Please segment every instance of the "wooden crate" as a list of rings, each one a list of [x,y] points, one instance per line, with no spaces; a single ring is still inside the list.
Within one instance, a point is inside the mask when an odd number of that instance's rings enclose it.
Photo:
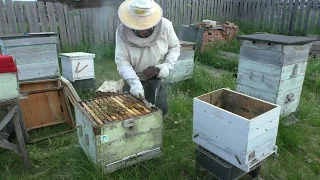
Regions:
[[[19,70],[18,75],[19,81],[23,81],[35,79],[43,79],[47,78],[58,77],[60,73],[58,61],[57,50],[56,46],[58,42],[58,38],[56,34],[48,33],[49,34],[45,34],[14,35],[0,36],[0,43],[2,54],[7,55],[13,56]]]
[[[69,127],[72,128],[74,127],[73,123],[72,116],[68,102],[66,98],[64,87],[62,87],[59,79],[52,79],[50,80],[36,81],[20,83],[21,94],[27,95],[27,99],[20,100],[20,104],[23,116],[24,122],[28,131],[30,131],[34,129],[38,129],[44,127],[56,125],[64,123],[68,123]]]
[[[162,139],[162,114],[160,110],[156,109],[149,109],[149,112],[139,109],[131,108],[124,103],[128,101],[128,95],[119,95],[115,96],[107,96],[85,101],[79,102],[75,109],[77,132],[79,143],[83,150],[95,164],[102,167],[107,174],[115,171],[161,155]],[[126,108],[125,113],[121,114],[114,114],[110,113],[106,105],[111,106],[116,104]],[[147,109],[142,102],[135,100],[143,109]],[[131,101],[135,98],[130,96]]]
[[[281,114],[286,116],[296,111],[299,105],[301,93],[306,71],[309,53],[312,44],[310,43],[315,39],[300,37],[293,37],[269,34],[253,34],[255,35],[238,36],[242,41],[239,58],[239,61],[237,77],[237,91],[269,102],[278,104],[282,107]]]
[[[281,108],[277,105],[227,89],[222,89],[194,98],[193,105],[193,141],[203,147],[227,161],[245,172],[249,172],[251,168],[271,155],[276,152],[277,148],[276,143],[280,113]]]
[[[19,90],[17,76],[17,69],[13,59],[12,56],[6,56],[0,55],[0,82],[1,86],[0,91],[0,101],[9,100],[15,99],[19,97]]]
[[[86,53],[82,52],[74,52],[72,53],[62,53],[60,54],[62,67],[62,75],[67,79],[72,82],[74,82],[78,80],[90,79],[94,79],[95,78],[94,69],[94,62],[95,54]]]
[[[170,73],[168,79],[167,78],[168,83],[173,83],[181,81],[192,78],[193,74],[194,66],[195,43],[184,41],[180,41],[181,48],[180,53],[180,55],[175,65],[173,70],[170,70]]]

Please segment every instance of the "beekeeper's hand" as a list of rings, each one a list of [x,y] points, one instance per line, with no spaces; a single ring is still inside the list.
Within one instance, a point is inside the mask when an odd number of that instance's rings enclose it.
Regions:
[[[130,93],[137,98],[144,98],[145,94],[144,93],[144,89],[140,81],[137,81],[133,83],[132,84],[130,88]]]
[[[157,77],[161,79],[163,79],[167,78],[167,75],[168,77],[170,71],[168,65],[165,63],[161,64],[154,66],[160,69],[158,70],[160,70],[158,75]]]

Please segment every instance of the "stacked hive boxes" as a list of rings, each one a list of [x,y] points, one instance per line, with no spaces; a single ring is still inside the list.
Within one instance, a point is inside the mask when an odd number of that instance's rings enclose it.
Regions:
[[[251,35],[239,36],[239,39],[243,40],[240,52],[240,56],[237,81],[237,91],[248,94],[248,95],[280,105],[282,108],[281,114],[284,116],[296,111],[299,104],[309,53],[311,46],[311,42],[315,39],[300,37],[293,37],[269,34],[255,34]]]

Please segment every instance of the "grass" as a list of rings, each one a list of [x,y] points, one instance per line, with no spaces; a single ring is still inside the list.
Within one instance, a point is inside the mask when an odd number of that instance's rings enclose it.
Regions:
[[[236,80],[230,72],[217,77],[207,72],[201,63],[203,63],[233,71],[236,65],[224,64],[223,60],[215,59],[214,53],[218,50],[229,50],[233,52],[239,51],[239,45],[237,41],[232,41],[213,48],[206,53],[197,55],[193,78],[179,83],[172,86],[169,93],[169,116],[164,120],[163,139],[163,148],[164,156],[160,158],[151,160],[116,172],[109,175],[103,174],[101,170],[93,165],[78,145],[76,134],[72,133],[27,146],[31,163],[31,168],[29,174],[24,171],[20,158],[12,152],[0,149],[0,179],[112,179],[197,179],[205,179],[205,175],[197,177],[195,173],[195,145],[192,141],[192,101],[193,97],[218,89],[227,87],[234,90],[236,85]],[[301,122],[289,127],[280,124],[277,141],[280,156],[278,158],[270,157],[263,163],[262,176],[266,179],[302,179],[313,180],[320,179],[320,116],[319,112],[320,100],[320,79],[310,80],[306,78],[299,108],[297,114]],[[64,51],[81,51],[92,52],[96,54],[95,64],[96,84],[98,88],[106,80],[115,80],[119,78],[113,59],[114,48],[111,44],[92,48],[78,47],[74,50],[68,49]],[[320,59],[309,62],[307,73],[320,72]],[[88,99],[94,96],[93,92],[78,92],[82,99]]]

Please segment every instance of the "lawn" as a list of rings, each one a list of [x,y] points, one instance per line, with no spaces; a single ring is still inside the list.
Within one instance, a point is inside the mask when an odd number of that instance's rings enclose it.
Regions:
[[[235,65],[207,54],[203,54],[196,57],[196,63],[193,78],[176,84],[170,88],[169,105],[169,116],[164,120],[163,141],[163,148],[164,156],[160,158],[148,161],[116,172],[109,175],[103,174],[101,170],[93,165],[78,145],[76,134],[72,133],[54,138],[27,146],[31,163],[31,169],[29,173],[25,172],[20,158],[10,151],[0,150],[0,179],[127,179],[198,179],[205,179],[205,174],[196,177],[195,170],[195,149],[196,145],[192,142],[192,98],[199,95],[218,89],[227,87],[234,90],[236,85],[236,79],[231,72],[225,73],[218,77],[210,73],[204,68],[200,62],[216,67],[232,71]],[[306,78],[299,108],[297,115],[301,121],[293,126],[286,127],[281,123],[286,120],[281,118],[277,143],[279,147],[279,157],[270,157],[264,162],[261,176],[268,180],[279,179],[309,179],[311,180],[320,179],[320,113],[319,111],[320,101],[319,97],[320,91],[319,75],[314,81],[310,81]],[[98,88],[105,80],[117,80],[119,77],[113,59],[113,46],[102,46],[90,49],[82,47],[74,49],[84,51],[96,53],[95,70],[97,79],[96,84]],[[308,66],[308,73],[319,73],[320,69],[320,60],[311,60]],[[238,51],[239,45],[237,41],[233,41],[219,48],[226,50],[227,46],[233,53]],[[85,92],[78,92],[82,99],[92,98],[93,94]],[[213,54],[217,49],[212,49]],[[67,52],[72,50],[64,50]]]

